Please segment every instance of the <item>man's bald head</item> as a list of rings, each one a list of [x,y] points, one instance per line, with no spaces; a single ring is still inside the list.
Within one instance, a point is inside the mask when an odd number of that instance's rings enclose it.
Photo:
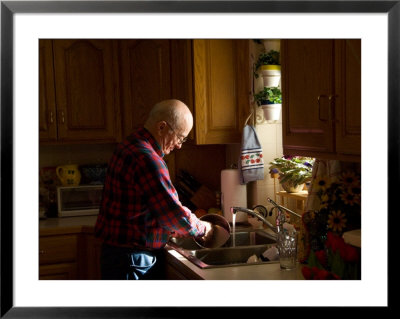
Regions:
[[[193,124],[193,117],[188,107],[184,103],[179,100],[173,99],[168,99],[155,104],[150,112],[145,124],[145,128],[151,130],[158,122],[163,121],[167,122],[176,129],[180,130],[188,127],[192,128]]]

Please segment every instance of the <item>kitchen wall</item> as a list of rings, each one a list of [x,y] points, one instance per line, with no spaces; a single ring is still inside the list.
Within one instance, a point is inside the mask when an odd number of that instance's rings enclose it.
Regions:
[[[66,164],[77,164],[81,165],[86,164],[102,164],[108,162],[115,146],[115,144],[89,144],[87,145],[77,144],[75,145],[40,145],[39,150],[39,166],[40,168],[44,167],[55,166]]]
[[[247,183],[248,207],[252,208],[257,205],[271,206],[267,202],[267,197],[275,198],[275,193],[281,189],[278,181],[273,179],[269,175],[269,162],[275,158],[283,156],[282,135],[282,121],[281,116],[278,121],[265,121],[262,110],[254,104],[254,109],[255,115],[250,119],[248,124],[251,124],[255,126],[258,138],[262,146],[264,162],[264,179],[258,181]],[[280,40],[263,40],[262,44],[258,44],[253,41],[250,44],[250,48],[251,60],[256,61],[257,57],[264,49],[268,51],[272,49],[280,52]],[[241,148],[241,144],[232,144],[227,147],[227,167],[237,163]],[[257,94],[263,87],[263,82],[261,76],[257,79],[254,79],[254,90]],[[289,208],[293,208],[295,204],[292,200],[286,204]]]

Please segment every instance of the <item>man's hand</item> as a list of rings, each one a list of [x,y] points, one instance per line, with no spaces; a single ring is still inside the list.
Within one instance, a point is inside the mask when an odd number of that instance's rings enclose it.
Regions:
[[[201,241],[204,243],[210,240],[212,240],[211,239],[213,235],[213,225],[211,223],[204,221],[202,221],[203,225],[206,227],[205,234],[201,237]]]

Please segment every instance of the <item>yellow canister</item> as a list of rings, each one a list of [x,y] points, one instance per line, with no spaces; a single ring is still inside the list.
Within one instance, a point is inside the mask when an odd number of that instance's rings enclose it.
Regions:
[[[56,169],[56,173],[62,184],[62,186],[78,186],[80,182],[81,178],[81,174],[78,168],[78,165],[72,164],[70,165],[66,165],[58,166]]]

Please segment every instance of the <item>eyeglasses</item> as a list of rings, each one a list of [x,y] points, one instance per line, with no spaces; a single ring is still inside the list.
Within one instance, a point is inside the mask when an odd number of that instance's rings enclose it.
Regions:
[[[173,128],[167,121],[166,123],[170,128],[178,139],[180,145],[181,145],[185,142],[187,141],[187,137],[183,137],[183,138],[178,135]]]

